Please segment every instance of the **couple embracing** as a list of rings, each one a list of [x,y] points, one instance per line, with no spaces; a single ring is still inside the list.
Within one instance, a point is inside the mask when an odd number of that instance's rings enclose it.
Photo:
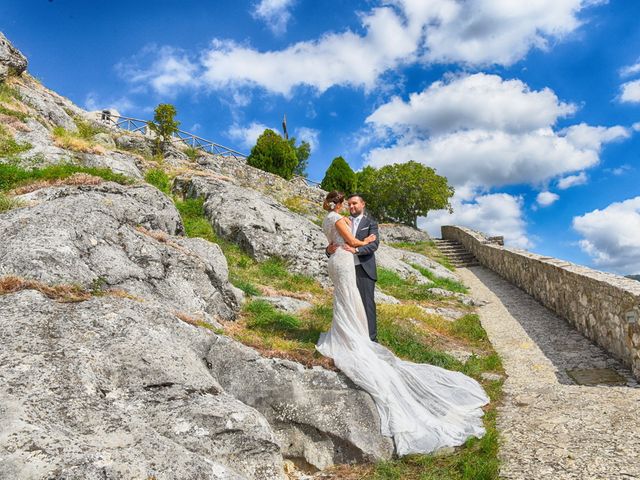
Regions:
[[[355,383],[369,393],[374,400],[381,420],[381,434],[393,438],[397,455],[433,452],[441,448],[461,445],[470,437],[481,437],[485,433],[482,423],[482,406],[490,401],[479,383],[464,374],[427,364],[417,364],[402,360],[376,341],[376,321],[374,297],[376,274],[375,257],[374,253],[378,246],[377,223],[364,214],[365,203],[360,195],[351,195],[348,200],[351,220],[340,213],[346,208],[344,194],[335,191],[328,194],[323,206],[329,212],[323,223],[323,230],[329,242],[328,272],[334,286],[333,317],[330,330],[321,335],[316,347],[320,353],[333,359],[335,365]]]

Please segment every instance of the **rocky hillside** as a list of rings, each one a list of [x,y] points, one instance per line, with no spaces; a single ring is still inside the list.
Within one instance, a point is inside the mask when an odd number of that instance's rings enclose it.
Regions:
[[[393,457],[393,443],[379,434],[379,421],[372,399],[312,350],[320,330],[328,328],[331,296],[324,253],[325,240],[318,225],[324,192],[299,179],[289,182],[232,159],[226,159],[176,145],[162,158],[151,154],[151,139],[101,123],[96,116],[44,87],[26,72],[27,60],[0,33],[0,345],[0,479],[286,479],[340,464],[374,462]],[[454,273],[415,248],[411,251],[382,245],[377,258],[382,274],[379,302],[411,309],[413,319],[427,319],[441,332],[458,331],[455,322],[471,312],[473,300],[465,295]],[[473,353],[490,355],[489,346],[460,334],[458,340],[443,343],[445,360],[461,370]],[[386,228],[390,241],[425,242],[418,234],[390,226]]]

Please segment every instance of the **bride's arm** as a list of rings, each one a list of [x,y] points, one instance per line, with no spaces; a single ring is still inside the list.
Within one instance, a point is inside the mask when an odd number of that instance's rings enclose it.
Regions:
[[[341,219],[337,220],[335,224],[336,228],[346,243],[352,247],[361,247],[367,245],[375,240],[374,234],[366,238],[365,241],[361,241],[354,237],[350,229],[347,225],[346,217]]]

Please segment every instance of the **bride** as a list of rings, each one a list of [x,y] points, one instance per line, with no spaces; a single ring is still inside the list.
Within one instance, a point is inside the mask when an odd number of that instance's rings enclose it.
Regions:
[[[478,382],[463,374],[427,364],[417,364],[399,359],[385,347],[370,340],[365,310],[357,288],[353,255],[343,248],[338,248],[328,261],[328,273],[334,285],[333,319],[330,330],[321,335],[316,348],[322,354],[333,359],[336,366],[358,385],[373,397],[380,417],[382,435],[393,437],[397,455],[433,452],[441,448],[461,445],[470,437],[482,437],[485,431],[482,425],[482,406],[490,401]],[[354,237],[349,226],[349,219],[342,216],[344,196],[341,192],[330,192],[323,206],[329,212],[323,223],[323,230],[329,242],[354,247],[361,247],[376,240],[374,234],[361,241]]]

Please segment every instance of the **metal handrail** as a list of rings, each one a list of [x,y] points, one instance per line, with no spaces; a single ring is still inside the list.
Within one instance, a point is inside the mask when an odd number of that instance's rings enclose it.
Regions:
[[[209,140],[185,131],[178,129],[173,136],[173,142],[178,141],[189,147],[201,150],[205,152],[225,158],[232,157],[238,160],[246,160],[247,155]],[[145,135],[148,133],[148,121],[114,114],[107,110],[101,111],[101,121],[105,122],[115,127]],[[299,176],[310,186],[319,188],[320,183],[312,181],[305,177]]]
[[[240,160],[246,160],[247,155],[230,148],[182,130],[177,130],[172,139],[175,142],[180,142],[188,147],[198,149],[211,154],[225,158],[230,157]],[[141,133],[145,136],[148,132],[148,121],[114,114],[108,111],[102,111],[101,120],[113,126],[133,132]]]

